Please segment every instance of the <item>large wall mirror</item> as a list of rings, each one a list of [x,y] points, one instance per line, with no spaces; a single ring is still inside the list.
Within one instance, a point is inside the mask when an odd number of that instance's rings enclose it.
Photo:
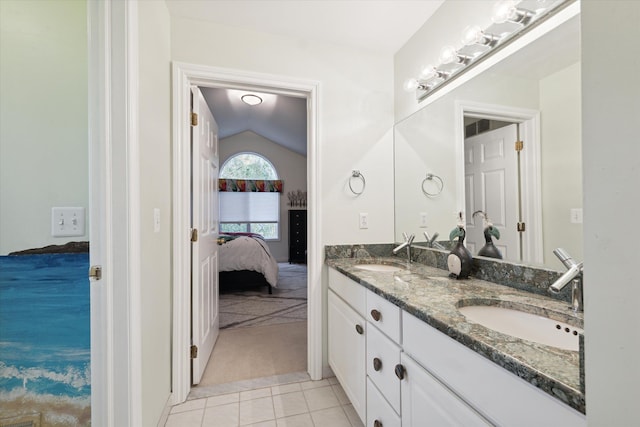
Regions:
[[[563,246],[576,260],[582,260],[582,194],[580,48],[579,15],[572,17],[397,124],[394,131],[395,171],[395,240],[402,241],[402,232],[416,233],[416,245],[426,244],[425,231],[430,235],[439,233],[439,240],[448,240],[449,231],[457,225],[456,212],[464,212],[467,235],[466,245],[475,256],[484,243],[482,215],[471,215],[479,210],[487,213],[493,225],[499,229],[502,238],[495,241],[505,260],[540,265],[559,270],[562,266],[552,253],[554,248]],[[521,152],[516,150],[516,141],[523,141]],[[524,232],[518,231],[519,223],[524,223]]]

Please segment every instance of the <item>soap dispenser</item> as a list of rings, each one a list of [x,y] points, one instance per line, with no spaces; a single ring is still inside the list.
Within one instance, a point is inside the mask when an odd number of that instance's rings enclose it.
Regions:
[[[453,241],[457,237],[458,239],[456,244],[451,251],[447,258],[448,269],[450,272],[450,277],[453,277],[457,279],[464,279],[468,278],[471,272],[473,261],[471,253],[464,245],[464,240],[466,233],[464,228],[464,224],[462,212],[458,212],[458,225],[450,233],[450,241]]]

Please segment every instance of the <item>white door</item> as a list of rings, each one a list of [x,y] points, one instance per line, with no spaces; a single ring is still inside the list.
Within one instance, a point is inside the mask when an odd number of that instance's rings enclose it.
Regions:
[[[515,148],[517,137],[517,125],[513,124],[465,139],[465,185],[466,235],[465,244],[474,256],[485,245],[483,220],[481,216],[472,217],[473,213],[479,210],[486,212],[493,224],[500,232],[500,240],[494,240],[495,245],[501,252],[504,259],[520,260],[519,236],[516,228],[518,220],[517,199],[518,195],[517,170],[517,158]]]
[[[195,86],[192,90],[192,110],[197,116],[197,125],[192,120],[192,147],[191,151],[192,169],[192,229],[195,230],[192,246],[192,346],[195,346],[195,355],[192,349],[192,383],[196,385],[200,382],[219,332],[218,287],[218,266],[217,249],[218,227],[218,127],[199,89]]]

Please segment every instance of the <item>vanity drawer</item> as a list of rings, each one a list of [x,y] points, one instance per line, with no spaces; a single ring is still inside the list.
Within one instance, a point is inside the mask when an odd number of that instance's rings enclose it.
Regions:
[[[370,291],[366,290],[366,319],[373,325],[379,329],[396,343],[401,345],[401,312],[400,308],[396,306],[382,297]]]
[[[400,380],[395,373],[395,368],[400,362],[400,347],[393,342],[375,327],[371,327],[370,322],[367,328],[366,361],[366,372],[371,381],[382,391],[385,398],[399,415],[401,409],[400,404]]]
[[[585,416],[472,350],[442,333],[416,317],[403,311],[402,316],[404,351],[434,376],[495,425],[506,426],[529,426],[556,425],[565,427],[586,425]]]
[[[370,379],[367,379],[367,414],[366,427],[401,427],[401,419],[391,407]]]
[[[363,317],[365,315],[366,303],[366,294],[367,290],[361,285],[343,274],[332,268],[328,268],[328,284],[330,288],[359,314]]]

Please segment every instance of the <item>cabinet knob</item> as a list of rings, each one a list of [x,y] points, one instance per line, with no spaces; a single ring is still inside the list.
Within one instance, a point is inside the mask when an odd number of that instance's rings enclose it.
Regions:
[[[382,367],[382,361],[378,358],[377,357],[373,359],[373,366],[375,371],[380,371]]]
[[[403,365],[399,364],[395,366],[395,373],[397,377],[401,380],[404,380],[406,371]]]
[[[378,310],[374,309],[372,311],[371,309],[371,314],[372,318],[376,321],[379,321],[381,318],[381,314]]]
[[[362,335],[364,331],[363,327],[359,324],[355,325],[355,328],[358,334]]]
[[[383,427],[383,425],[381,421],[377,420],[375,420],[373,424],[374,427]]]

